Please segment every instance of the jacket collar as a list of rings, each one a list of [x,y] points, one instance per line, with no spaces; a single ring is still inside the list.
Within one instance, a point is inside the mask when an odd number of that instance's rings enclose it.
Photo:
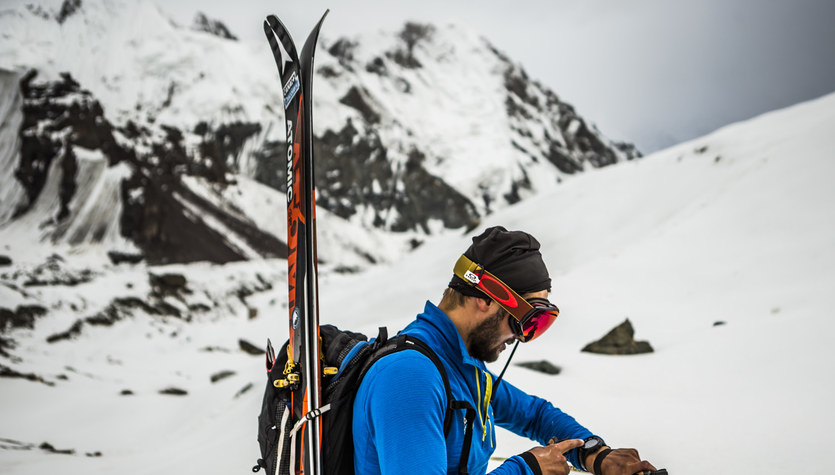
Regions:
[[[452,321],[444,312],[431,302],[427,300],[423,313],[419,314],[416,319],[404,329],[403,333],[409,334],[422,340],[429,345],[441,356],[452,361],[460,361],[483,370],[485,366],[482,361],[470,356],[460,334]]]

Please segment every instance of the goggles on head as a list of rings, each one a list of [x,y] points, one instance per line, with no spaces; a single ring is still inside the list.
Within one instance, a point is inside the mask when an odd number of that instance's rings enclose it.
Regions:
[[[499,305],[511,314],[511,326],[519,339],[525,342],[535,339],[551,326],[559,314],[559,309],[546,299],[538,298],[524,299],[511,288],[481,266],[463,255],[455,263],[454,274],[476,288],[483,292]]]

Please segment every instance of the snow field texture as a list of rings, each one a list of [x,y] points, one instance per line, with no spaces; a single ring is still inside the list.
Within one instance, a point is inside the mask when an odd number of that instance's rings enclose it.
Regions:
[[[617,446],[637,447],[646,458],[677,473],[796,473],[804,460],[816,460],[801,473],[830,473],[835,465],[816,455],[831,440],[833,384],[834,357],[828,338],[835,326],[828,313],[835,301],[835,226],[825,208],[835,197],[826,179],[834,173],[829,132],[835,124],[835,95],[740,123],[642,159],[581,175],[552,190],[490,216],[481,228],[494,224],[529,231],[539,239],[554,282],[552,298],[563,312],[551,332],[519,350],[516,361],[547,359],[564,368],[559,376],[548,376],[511,366],[507,381],[548,399]],[[255,425],[263,383],[263,359],[236,350],[239,337],[262,346],[267,335],[276,343],[286,338],[285,263],[277,259],[218,266],[199,264],[148,269],[141,265],[126,268],[101,266],[92,282],[73,287],[29,288],[30,298],[55,309],[32,330],[19,330],[21,367],[56,383],[52,386],[16,379],[0,379],[1,439],[76,449],[75,455],[48,454],[41,450],[0,449],[0,464],[6,474],[32,474],[60,468],[63,473],[215,473],[247,470],[257,457]],[[380,324],[399,330],[421,309],[425,298],[438,302],[456,256],[470,243],[468,234],[440,236],[395,263],[374,266],[359,274],[322,273],[320,284],[322,321],[374,334]],[[96,311],[113,298],[148,294],[147,273],[182,272],[192,292],[180,305],[217,301],[218,305],[186,322],[172,317],[153,317],[139,312],[108,327],[86,327],[77,339],[46,344],[45,337],[68,327],[76,314],[69,306]],[[655,353],[618,358],[579,352],[582,347],[628,317],[636,328],[636,338],[650,340]],[[531,448],[533,443],[500,430],[496,456],[508,456]],[[257,286],[258,276],[275,285],[241,300],[226,298],[242,285]],[[788,434],[802,434],[809,442],[784,450]],[[186,396],[163,395],[158,392],[172,386],[188,391]],[[213,384],[210,377],[224,369],[234,374]],[[81,266],[72,255],[65,266]],[[4,286],[2,298],[16,294]]]

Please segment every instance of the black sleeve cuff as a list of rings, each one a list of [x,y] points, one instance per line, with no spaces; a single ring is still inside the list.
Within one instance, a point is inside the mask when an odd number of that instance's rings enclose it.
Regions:
[[[530,452],[525,452],[519,455],[526,463],[531,469],[534,475],[543,475],[541,468],[535,456]]]

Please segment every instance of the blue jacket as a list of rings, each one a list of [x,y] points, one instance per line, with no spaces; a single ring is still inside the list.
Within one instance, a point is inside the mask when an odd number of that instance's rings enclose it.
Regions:
[[[382,358],[372,366],[359,387],[354,405],[353,428],[356,474],[430,474],[457,473],[461,451],[464,444],[464,410],[455,411],[449,436],[444,438],[443,425],[447,403],[442,377],[432,361],[417,351],[401,351]],[[490,403],[490,397],[496,377],[487,370],[483,362],[470,356],[455,326],[445,313],[428,301],[423,312],[401,332],[422,340],[433,349],[445,367],[454,400],[468,401],[476,410],[468,467],[469,474],[485,474],[488,462],[496,446],[495,425],[544,444],[550,439],[584,438],[594,435],[569,416],[543,399],[529,395],[503,380]],[[520,456],[513,456],[490,474],[534,474]],[[566,454],[571,463],[577,466],[577,455],[575,450]]]

